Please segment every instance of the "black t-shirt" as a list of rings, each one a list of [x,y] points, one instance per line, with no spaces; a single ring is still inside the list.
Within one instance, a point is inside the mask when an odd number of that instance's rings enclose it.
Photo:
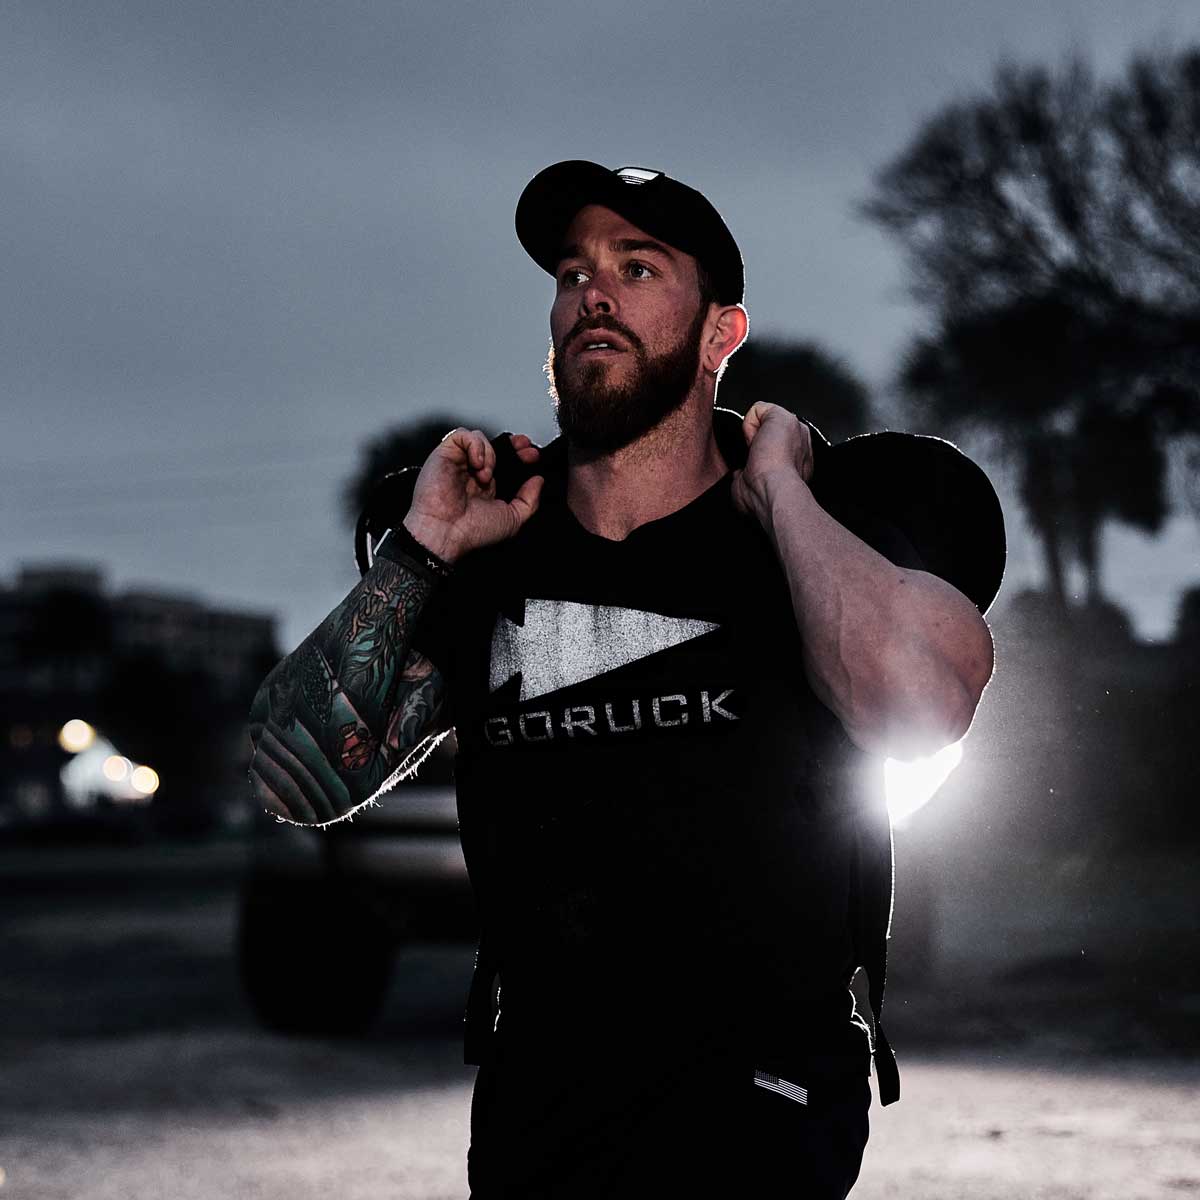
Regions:
[[[539,1047],[677,1042],[682,1050],[700,1032],[736,1043],[786,1040],[827,1059],[862,1062],[866,1036],[847,988],[856,964],[852,913],[855,836],[862,805],[882,793],[879,767],[861,754],[808,686],[785,572],[760,525],[734,508],[729,473],[688,505],[613,542],[586,531],[566,505],[564,481],[547,481],[539,509],[515,538],[466,556],[427,609],[415,641],[447,677],[458,748],[456,775],[464,853],[480,901],[484,961],[500,973],[500,1024],[509,1036]]]

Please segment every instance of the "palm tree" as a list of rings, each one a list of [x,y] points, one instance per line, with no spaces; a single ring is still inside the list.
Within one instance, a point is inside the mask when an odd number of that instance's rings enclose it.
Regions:
[[[1089,601],[1100,600],[1099,535],[1105,521],[1116,518],[1155,533],[1166,517],[1166,446],[1172,439],[1200,431],[1200,47],[1167,57],[1135,56],[1122,80],[1101,88],[1081,60],[1068,61],[1059,72],[1002,64],[990,94],[953,104],[931,117],[904,151],[880,171],[862,213],[897,237],[908,254],[912,292],[934,315],[934,333],[916,340],[905,358],[899,381],[906,395],[946,427],[988,433],[1018,464],[1021,496],[1043,545],[1051,593],[1065,605],[1064,562],[1074,556],[1087,573]]]

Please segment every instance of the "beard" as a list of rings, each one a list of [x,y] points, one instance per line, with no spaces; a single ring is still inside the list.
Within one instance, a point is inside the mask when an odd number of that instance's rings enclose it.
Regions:
[[[676,347],[651,357],[638,337],[610,318],[601,324],[586,327],[599,331],[606,328],[622,334],[634,358],[632,376],[620,386],[608,383],[612,362],[593,362],[558,373],[555,368],[563,349],[579,330],[572,330],[560,346],[551,345],[545,368],[550,381],[550,393],[555,402],[555,420],[570,446],[590,458],[610,455],[641,438],[684,404],[696,379],[700,358],[701,339],[708,306],[704,304]]]

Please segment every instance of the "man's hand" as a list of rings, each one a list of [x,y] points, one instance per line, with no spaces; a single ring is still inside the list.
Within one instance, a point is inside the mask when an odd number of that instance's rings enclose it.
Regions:
[[[806,483],[811,478],[813,467],[813,453],[810,429],[793,414],[780,406],[757,401],[749,410],[743,419],[743,431],[749,450],[747,462],[744,468],[733,473],[732,495],[735,505],[743,514],[752,515],[765,524],[769,511],[769,492],[773,482],[781,478],[798,477]]]
[[[511,501],[497,500],[494,477],[495,451],[483,431],[459,427],[447,434],[423,465],[415,485],[411,506],[403,522],[408,531],[429,550],[449,563],[476,549],[512,537],[537,509],[544,478],[540,475],[528,478]],[[511,442],[523,464],[536,463],[540,450],[525,434],[511,435]]]

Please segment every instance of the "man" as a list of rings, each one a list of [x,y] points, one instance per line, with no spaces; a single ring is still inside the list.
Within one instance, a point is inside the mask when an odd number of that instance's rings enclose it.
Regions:
[[[868,1129],[870,1039],[847,988],[857,967],[868,964],[877,1008],[891,880],[880,882],[879,797],[863,785],[879,756],[929,753],[964,736],[993,666],[990,633],[975,603],[924,566],[914,540],[877,510],[903,507],[903,478],[873,511],[810,428],[780,407],[756,403],[742,420],[713,406],[721,369],[747,335],[742,258],[725,224],[703,195],[660,173],[574,161],[554,165],[531,180],[516,209],[519,240],[555,281],[548,370],[562,436],[543,450],[522,434],[490,441],[480,430],[454,429],[421,467],[406,514],[377,546],[373,564],[339,608],[264,681],[251,716],[255,797],[279,817],[314,825],[342,819],[410,771],[443,729],[456,729],[460,826],[483,929],[468,1019],[468,1060],[478,1062],[469,1169],[475,1199],[767,1194],[844,1198],[857,1176]],[[817,459],[836,485],[828,503],[885,554],[817,503]],[[896,1094],[891,1054],[877,1037],[876,1065],[889,1100]]]

